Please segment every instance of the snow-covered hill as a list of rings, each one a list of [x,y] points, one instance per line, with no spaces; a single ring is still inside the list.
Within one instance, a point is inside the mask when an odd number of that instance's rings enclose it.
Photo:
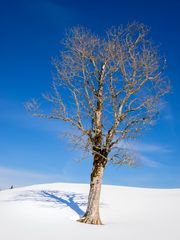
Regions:
[[[113,186],[103,186],[101,198],[101,217],[104,225],[98,226],[83,224],[75,221],[85,211],[89,186],[85,184],[78,184],[57,183],[51,184],[38,185],[10,190],[0,191],[0,240],[70,240],[75,239],[79,240],[83,239],[90,240],[90,239],[99,240],[180,240],[180,189],[173,189],[169,190],[136,188]]]

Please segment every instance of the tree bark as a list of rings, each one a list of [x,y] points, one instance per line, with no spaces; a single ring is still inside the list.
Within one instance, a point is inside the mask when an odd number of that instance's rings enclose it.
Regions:
[[[99,207],[101,188],[103,175],[106,162],[103,157],[104,156],[96,155],[95,154],[94,159],[93,166],[91,175],[90,184],[90,188],[89,192],[87,208],[86,212],[82,218],[77,221],[82,222],[84,222],[82,223],[101,225],[102,223],[100,217],[99,211]]]

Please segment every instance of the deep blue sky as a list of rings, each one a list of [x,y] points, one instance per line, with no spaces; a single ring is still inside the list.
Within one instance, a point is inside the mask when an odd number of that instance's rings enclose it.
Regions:
[[[16,186],[44,182],[62,181],[79,182],[88,182],[91,165],[91,160],[77,162],[80,153],[73,151],[65,139],[59,133],[67,128],[64,124],[56,122],[48,122],[42,119],[36,119],[28,116],[23,107],[24,102],[33,97],[38,97],[43,92],[48,91],[51,81],[51,56],[57,55],[60,47],[59,42],[66,28],[79,24],[89,27],[94,31],[101,34],[108,26],[126,24],[134,20],[142,22],[150,26],[152,39],[161,46],[161,52],[166,55],[168,63],[167,74],[171,80],[173,88],[172,94],[167,97],[168,103],[161,115],[161,119],[155,127],[150,131],[135,145],[143,164],[137,168],[129,168],[109,166],[105,174],[104,183],[122,185],[152,187],[180,187],[180,126],[179,122],[180,116],[179,108],[180,72],[179,62],[180,56],[180,26],[180,2],[176,1],[117,1],[113,0],[107,1],[29,0],[1,1],[0,12],[0,137],[0,188],[7,187],[12,184]]]

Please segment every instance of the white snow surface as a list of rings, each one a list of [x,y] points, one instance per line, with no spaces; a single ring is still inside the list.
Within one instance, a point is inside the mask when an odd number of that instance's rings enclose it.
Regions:
[[[180,240],[180,189],[152,189],[116,186],[104,185],[102,189],[100,209],[101,218],[104,225],[98,226],[80,223],[76,221],[86,208],[89,185],[85,184],[58,183],[44,184],[9,190],[0,191],[0,240],[70,240],[75,239],[79,240],[83,239],[90,240],[90,239],[99,240]]]

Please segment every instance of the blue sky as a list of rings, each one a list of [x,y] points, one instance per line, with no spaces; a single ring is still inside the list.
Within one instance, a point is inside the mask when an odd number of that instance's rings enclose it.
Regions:
[[[60,122],[52,122],[31,117],[24,110],[24,102],[34,97],[38,97],[43,92],[48,91],[51,81],[51,57],[57,55],[60,47],[59,43],[66,28],[79,24],[86,26],[100,34],[111,25],[125,24],[134,20],[143,22],[151,27],[151,35],[153,40],[160,45],[161,52],[166,55],[168,63],[167,74],[171,80],[173,90],[167,99],[168,103],[163,111],[159,122],[152,130],[147,132],[135,145],[142,163],[141,166],[133,168],[113,166],[109,165],[105,173],[104,183],[133,186],[173,188],[180,187],[180,148],[179,144],[180,128],[179,94],[180,86],[180,70],[179,66],[180,52],[179,44],[180,40],[179,16],[180,3],[176,1],[116,1],[93,1],[23,0],[9,0],[1,2],[0,15],[0,27],[1,31],[0,44],[0,188],[5,188],[11,185],[20,186],[37,183],[61,181],[68,182],[88,182],[91,169],[91,159],[81,161],[79,152],[73,150],[61,133],[67,129],[66,125]]]

